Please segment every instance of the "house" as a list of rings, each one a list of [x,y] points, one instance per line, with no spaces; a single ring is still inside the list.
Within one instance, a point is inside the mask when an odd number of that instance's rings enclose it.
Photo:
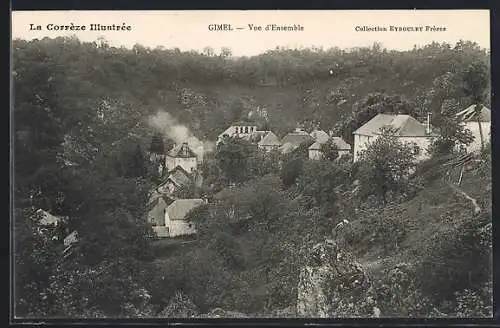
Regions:
[[[39,209],[35,212],[40,216],[39,224],[44,227],[49,227],[51,226],[55,227],[59,225],[62,221],[62,218],[53,215],[48,212],[41,209]]]
[[[147,222],[151,223],[153,227],[160,226],[164,225],[164,221],[166,209],[174,200],[164,194],[162,195],[152,195],[149,202],[147,206]]]
[[[177,199],[171,204],[166,208],[165,217],[165,225],[168,229],[168,233],[169,237],[173,237],[192,234],[196,233],[196,230],[194,224],[186,220],[186,215],[193,209],[205,204],[205,201],[202,199]]]
[[[313,141],[314,139],[307,132],[300,128],[296,128],[293,132],[288,133],[282,140],[282,145],[280,149],[282,153],[288,153],[293,151],[299,147],[302,143],[309,141]]]
[[[248,136],[245,136],[241,138],[251,143],[256,145],[266,136],[269,131],[258,131],[254,131],[254,132]]]
[[[332,137],[325,140],[327,141],[321,142],[325,139],[322,137],[321,141],[317,141],[311,145],[308,149],[309,159],[316,160],[324,159],[323,158],[322,145],[326,143],[329,140],[331,140],[333,144],[337,146],[338,152],[339,157],[351,153],[351,146],[345,142],[342,138],[338,137]]]
[[[315,129],[310,135],[315,141],[320,143],[324,143],[331,137],[325,131],[317,129]]]
[[[190,173],[195,171],[198,165],[197,161],[197,157],[195,153],[189,148],[188,143],[185,142],[179,145],[176,145],[167,153],[165,161],[165,168],[169,171],[173,170],[175,167],[180,166],[186,171]]]
[[[193,183],[191,176],[187,171],[180,166],[178,166],[168,173],[167,177],[163,183],[159,186],[162,192],[167,192],[171,195],[180,188],[188,186]]]
[[[267,131],[265,135],[258,143],[258,148],[263,150],[266,151],[270,151],[278,149],[281,145],[281,143],[279,139],[273,132],[269,131]]]
[[[381,135],[381,129],[386,128],[391,128],[395,132],[395,136],[399,138],[399,140],[405,143],[415,143],[421,150],[417,159],[420,160],[428,158],[427,149],[430,144],[437,135],[438,134],[432,133],[429,116],[426,125],[421,123],[414,118],[408,115],[384,114],[378,114],[369,121],[355,131],[353,132],[354,138],[354,161],[356,162],[359,158],[359,154],[361,150],[366,149],[367,145],[372,142]]]
[[[224,137],[226,137],[250,138],[250,137],[253,133],[257,131],[257,125],[253,123],[249,122],[236,122],[238,123],[234,123],[218,136],[217,143],[217,144],[221,142]]]
[[[468,130],[470,130],[474,138],[473,142],[467,146],[467,150],[472,152],[481,150],[481,135],[482,133],[484,144],[485,144],[491,141],[491,110],[484,106],[485,105],[480,105],[479,112],[476,112],[476,105],[471,105],[465,109],[456,114],[456,115],[465,125]]]

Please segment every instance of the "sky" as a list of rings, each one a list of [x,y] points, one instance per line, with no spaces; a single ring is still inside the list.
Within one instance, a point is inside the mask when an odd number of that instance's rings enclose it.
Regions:
[[[252,56],[280,46],[293,48],[310,47],[338,47],[344,49],[356,47],[371,46],[375,41],[388,49],[403,50],[412,49],[414,45],[421,46],[435,41],[454,44],[461,39],[474,41],[484,48],[490,49],[490,27],[489,10],[323,10],[319,11],[305,10],[269,10],[263,11],[243,10],[191,11],[21,11],[12,13],[12,39],[19,38],[28,40],[76,35],[81,41],[95,41],[103,37],[113,46],[123,46],[130,48],[137,43],[152,48],[159,47],[202,51],[206,47],[211,47],[218,53],[222,47],[230,48],[234,56]],[[124,25],[131,28],[125,31],[89,31],[91,24],[112,25]],[[86,31],[49,31],[47,24],[62,25],[71,25],[86,26]],[[296,31],[266,31],[265,27],[269,24],[284,25],[288,26],[299,25],[304,29]],[[209,24],[230,24],[233,31],[209,31]],[[398,27],[418,27],[423,29],[415,31],[390,31],[391,26]],[[366,26],[372,28],[386,28],[386,31],[361,31]],[[263,31],[250,31],[249,24],[262,27]],[[30,26],[40,25],[42,30],[30,30]],[[431,29],[426,31],[427,26],[446,30]]]

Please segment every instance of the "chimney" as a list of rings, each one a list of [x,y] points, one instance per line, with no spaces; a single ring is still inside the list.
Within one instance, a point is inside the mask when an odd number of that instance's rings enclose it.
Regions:
[[[431,126],[430,121],[431,113],[429,112],[428,111],[427,116],[426,129],[426,133],[429,134],[431,133]]]

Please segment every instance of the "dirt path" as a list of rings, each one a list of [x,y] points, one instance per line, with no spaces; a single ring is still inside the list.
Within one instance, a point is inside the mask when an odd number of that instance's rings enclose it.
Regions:
[[[455,193],[471,202],[474,208],[474,214],[479,214],[481,211],[481,209],[478,204],[476,199],[475,199],[471,197],[466,193],[455,185],[451,183],[448,183],[448,185]]]

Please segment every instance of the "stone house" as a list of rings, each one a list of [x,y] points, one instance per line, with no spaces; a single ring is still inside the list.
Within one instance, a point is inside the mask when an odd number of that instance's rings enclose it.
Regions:
[[[196,230],[194,224],[186,220],[186,215],[192,210],[206,203],[203,199],[177,199],[171,204],[166,208],[165,215],[165,225],[168,229],[168,236],[172,237],[195,234]]]
[[[185,142],[179,145],[175,145],[166,155],[165,164],[166,170],[170,172],[170,171],[179,166],[189,173],[194,172],[197,168],[198,163],[196,154],[189,148],[188,143]]]
[[[236,122],[238,123],[234,123],[218,136],[217,143],[217,144],[221,142],[224,137],[250,138],[253,133],[257,132],[257,125],[253,123],[249,122]]]
[[[279,139],[273,132],[269,131],[265,134],[265,135],[258,143],[258,148],[267,151],[277,150],[281,145],[281,143]]]
[[[438,135],[432,132],[429,117],[426,124],[423,124],[412,117],[408,115],[384,114],[378,114],[362,126],[353,132],[354,138],[354,163],[359,159],[359,153],[380,136],[383,128],[390,128],[395,131],[395,135],[402,143],[415,143],[421,151],[416,160],[422,160],[428,157],[427,148]]]

